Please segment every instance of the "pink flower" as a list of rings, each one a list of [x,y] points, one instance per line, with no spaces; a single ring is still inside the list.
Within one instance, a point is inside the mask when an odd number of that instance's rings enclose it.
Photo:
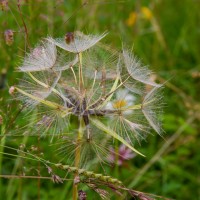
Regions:
[[[13,86],[12,85],[9,89],[9,94],[13,95],[14,91],[15,91],[15,87]]]
[[[119,166],[123,165],[123,162],[126,160],[128,160],[134,157],[135,157],[135,155],[132,151],[132,150],[127,147],[123,144],[121,144],[116,152],[113,147],[109,147],[110,153],[108,157],[108,161],[112,164],[116,164],[115,163]]]
[[[0,0],[0,6],[2,11],[7,11],[8,9],[8,0]]]
[[[14,34],[13,30],[9,29],[5,31],[4,34],[5,41],[8,46],[11,46],[13,44],[14,38]]]

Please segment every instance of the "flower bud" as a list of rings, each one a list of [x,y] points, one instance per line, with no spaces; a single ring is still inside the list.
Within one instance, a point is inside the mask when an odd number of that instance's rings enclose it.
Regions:
[[[8,46],[11,46],[13,44],[14,38],[14,32],[10,29],[9,29],[5,31],[4,34],[5,41]]]
[[[84,190],[79,190],[78,193],[78,199],[81,200],[86,200],[87,199],[87,195],[86,192],[82,191]]]

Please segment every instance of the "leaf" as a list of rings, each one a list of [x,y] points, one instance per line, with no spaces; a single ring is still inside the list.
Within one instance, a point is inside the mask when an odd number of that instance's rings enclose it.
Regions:
[[[119,141],[129,148],[136,153],[144,157],[146,157],[143,154],[138,151],[125,140],[121,137],[114,131],[108,127],[106,126],[98,120],[96,119],[91,119],[90,117],[90,120],[96,127],[105,132]]]

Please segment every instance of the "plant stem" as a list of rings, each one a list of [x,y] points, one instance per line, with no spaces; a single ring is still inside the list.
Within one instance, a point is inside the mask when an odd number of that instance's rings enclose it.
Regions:
[[[4,152],[4,146],[6,139],[6,137],[3,137],[0,141],[0,146],[1,144],[0,148],[0,152]],[[2,166],[3,158],[3,154],[0,154],[0,174],[2,174]],[[3,194],[2,179],[0,179],[0,196],[4,195]],[[1,127],[1,135],[4,135],[5,131],[5,128],[4,123]]]
[[[84,82],[83,78],[82,69],[82,53],[80,53],[78,54],[79,58],[79,90],[82,91],[83,89]]]
[[[115,174],[116,172],[115,176],[118,178],[119,171],[119,167],[118,163],[119,159],[119,141],[117,140],[115,140]]]
[[[80,142],[83,136],[84,124],[84,123],[82,116],[79,120],[79,128],[77,138],[77,142],[76,140],[77,145],[75,153],[75,167],[79,168],[80,162],[80,157],[81,149]],[[73,200],[77,200],[78,188],[77,182],[76,184],[74,181],[73,186]],[[78,175],[78,172],[77,174],[76,172],[74,177],[75,179]]]

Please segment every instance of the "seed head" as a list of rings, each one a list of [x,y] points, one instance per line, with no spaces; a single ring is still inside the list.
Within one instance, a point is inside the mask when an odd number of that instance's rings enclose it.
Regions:
[[[142,155],[133,147],[133,143],[145,139],[151,131],[151,128],[161,135],[161,131],[159,117],[162,97],[158,95],[161,85],[154,82],[151,78],[151,71],[132,55],[134,54],[128,50],[123,49],[122,53],[115,51],[111,48],[99,42],[107,34],[97,35],[85,35],[79,32],[68,33],[61,39],[54,39],[50,37],[42,41],[41,45],[35,47],[25,58],[23,64],[19,67],[19,71],[26,72],[26,77],[22,79],[20,86],[15,88],[19,94],[18,98],[22,100],[28,108],[32,109],[37,106],[39,111],[36,118],[38,120],[35,124],[37,130],[42,129],[43,134],[50,133],[53,135],[70,130],[71,122],[71,117],[80,125],[62,138],[62,146],[58,148],[62,153],[66,151],[70,152],[65,158],[79,157],[79,163],[72,159],[77,168],[81,166],[81,161],[89,163],[86,157],[97,158],[103,162],[105,161],[109,153],[108,142],[113,138],[122,143],[120,150],[125,154],[122,159],[132,158],[133,154],[128,149]],[[146,85],[150,85],[152,90],[146,90]],[[96,157],[92,155],[96,153]]]

